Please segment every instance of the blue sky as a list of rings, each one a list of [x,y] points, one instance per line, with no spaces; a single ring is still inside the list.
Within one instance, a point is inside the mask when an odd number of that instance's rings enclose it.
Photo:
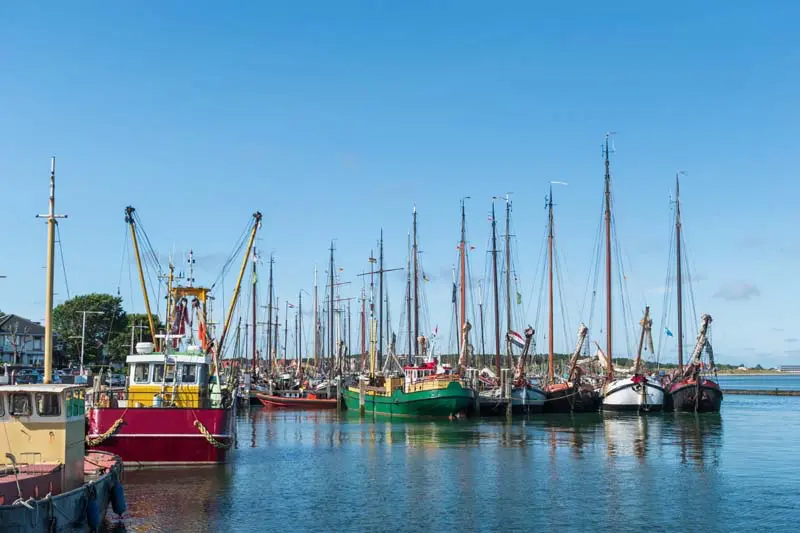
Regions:
[[[612,166],[619,242],[631,265],[627,275],[635,318],[647,302],[660,325],[670,234],[670,194],[676,169],[689,171],[682,183],[684,229],[695,276],[697,311],[714,315],[714,346],[721,361],[776,364],[800,361],[800,331],[794,316],[800,248],[796,162],[800,45],[795,28],[800,8],[793,2],[550,3],[518,2],[237,2],[233,8],[212,2],[14,2],[0,7],[0,183],[3,193],[0,240],[0,308],[39,320],[43,315],[45,228],[33,215],[46,210],[49,155],[57,155],[58,211],[70,214],[61,226],[70,293],[121,291],[129,310],[142,311],[138,290],[131,292],[122,253],[125,242],[124,206],[135,205],[160,252],[196,250],[199,280],[213,281],[232,243],[256,208],[265,214],[258,247],[275,253],[277,290],[282,299],[312,288],[314,265],[325,270],[329,241],[336,238],[337,262],[353,285],[341,295],[358,297],[361,272],[382,226],[386,237],[386,266],[404,266],[412,205],[418,208],[431,327],[450,328],[450,267],[456,262],[460,198],[466,195],[473,272],[484,272],[491,196],[512,192],[519,275],[530,324],[540,281],[534,273],[546,220],[543,205],[549,179],[570,182],[556,190],[558,241],[569,275],[564,286],[570,344],[583,300],[602,197],[601,141],[606,130],[617,131]],[[399,318],[404,276],[390,277],[393,320]],[[56,301],[67,297],[59,271]]]

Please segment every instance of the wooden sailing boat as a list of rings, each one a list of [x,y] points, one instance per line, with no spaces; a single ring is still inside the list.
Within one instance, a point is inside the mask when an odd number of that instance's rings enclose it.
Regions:
[[[569,371],[564,382],[556,382],[554,359],[554,269],[553,259],[555,242],[553,200],[553,189],[551,184],[547,199],[548,217],[548,265],[547,269],[548,281],[548,370],[544,389],[547,399],[545,406],[545,412],[572,412],[595,411],[599,406],[599,399],[596,392],[590,385],[581,383],[581,370],[577,363],[589,329],[581,322],[578,329],[576,345],[568,364]]]
[[[248,241],[219,342],[212,338],[207,326],[210,289],[194,285],[191,280],[184,286],[175,284],[174,267],[170,260],[167,293],[167,334],[157,334],[150,307],[139,248],[137,216],[133,207],[127,207],[125,217],[130,229],[150,329],[153,340],[160,340],[159,347],[149,342],[137,343],[135,353],[125,359],[129,367],[129,383],[123,394],[97,398],[88,411],[89,429],[87,438],[91,446],[120,455],[125,463],[141,467],[212,464],[225,462],[233,440],[236,387],[222,377],[220,360],[248,261],[262,216],[259,212],[254,213]],[[196,319],[197,332],[195,337],[192,316]],[[147,255],[156,254],[151,248]]]
[[[709,373],[715,372],[713,352],[708,336],[708,329],[712,321],[711,315],[702,314],[699,332],[691,360],[685,368],[683,362],[683,300],[682,296],[683,272],[681,241],[682,223],[680,213],[679,172],[676,176],[675,189],[676,193],[675,208],[677,307],[677,332],[678,370],[666,379],[667,399],[666,403],[669,408],[679,411],[702,412],[716,412],[720,410],[723,394],[718,383],[710,379]],[[708,365],[703,364],[702,357],[704,350],[708,357]]]
[[[348,410],[359,411],[376,415],[414,417],[450,417],[466,412],[474,403],[474,390],[462,383],[460,375],[449,370],[434,357],[429,356],[427,340],[424,336],[417,336],[417,346],[419,361],[412,361],[403,367],[401,373],[378,372],[383,344],[382,334],[378,333],[378,351],[375,350],[374,340],[371,341],[369,375],[361,378],[357,385],[344,388],[342,396]],[[383,274],[394,269],[385,269],[383,263],[383,240],[381,232],[379,270],[379,332],[383,329]],[[394,341],[389,346],[388,357],[394,357]],[[418,273],[416,256],[413,260],[415,279]],[[415,329],[418,330],[418,308],[415,312]],[[462,347],[466,342],[466,333],[462,333]],[[414,281],[415,293],[418,294],[418,281]],[[417,254],[416,237],[412,253]],[[416,209],[414,209],[414,226],[416,229]],[[415,296],[415,309],[419,301]]]
[[[51,160],[49,213],[43,216],[48,223],[47,244],[44,370],[43,384],[7,385],[0,386],[0,425],[5,436],[0,441],[0,530],[21,532],[97,530],[110,502],[116,514],[125,513],[125,502],[121,481],[123,466],[119,456],[98,450],[87,451],[84,439],[85,419],[84,386],[52,384],[54,243],[56,219],[65,217],[55,214],[55,157]]]
[[[664,390],[658,380],[644,373],[640,363],[640,353],[637,357],[637,363],[632,376],[618,377],[614,374],[612,343],[612,253],[611,238],[612,224],[611,201],[611,180],[609,154],[609,134],[605,138],[604,150],[605,170],[605,206],[604,211],[605,243],[606,323],[607,344],[605,353],[601,353],[607,370],[605,381],[600,389],[603,410],[612,411],[659,411],[663,409],[664,399]],[[649,319],[646,311],[644,323]],[[643,322],[643,335],[646,326]]]
[[[501,378],[503,367],[500,350],[500,327],[497,252],[497,236],[495,210],[493,201],[491,214],[492,236],[492,259],[495,335],[496,386],[480,392],[480,414],[506,414],[504,402],[511,402],[512,414],[539,412],[543,410],[546,397],[544,391],[526,376],[523,366],[519,368],[513,379],[510,390],[511,398],[503,398]],[[523,353],[519,358],[524,361],[530,345],[530,338],[523,341],[521,336],[514,331],[512,326],[511,287],[510,213],[511,209],[510,197],[506,195],[506,227],[505,244],[506,266],[506,321],[507,331],[505,336],[509,369],[513,367],[513,346],[522,344]]]

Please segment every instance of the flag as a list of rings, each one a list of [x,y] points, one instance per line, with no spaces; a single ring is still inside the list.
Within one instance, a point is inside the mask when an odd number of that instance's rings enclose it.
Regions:
[[[670,329],[665,327],[665,332],[667,336],[672,337],[673,335],[673,334],[670,330]]]
[[[427,277],[427,275],[423,273],[423,281],[428,282],[431,280]]]
[[[508,331],[508,336],[511,343],[519,348],[524,348],[524,340],[522,336],[518,333],[512,330]]]
[[[488,217],[488,221],[490,222],[494,222],[494,218],[490,215]]]
[[[295,305],[291,303],[289,303],[287,304],[289,308],[295,308]]]
[[[522,295],[518,292],[517,291],[516,296],[517,304],[520,305],[522,305]]]
[[[438,333],[438,323],[435,327],[433,332],[433,336],[436,336]]]

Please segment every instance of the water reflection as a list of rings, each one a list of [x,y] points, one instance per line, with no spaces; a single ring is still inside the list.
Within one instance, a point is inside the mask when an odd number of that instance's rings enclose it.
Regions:
[[[685,464],[693,464],[700,468],[708,466],[719,466],[719,454],[722,442],[722,419],[720,413],[706,413],[702,414],[684,413],[675,413],[670,419],[664,421],[666,425],[671,425],[679,446],[680,463]]]

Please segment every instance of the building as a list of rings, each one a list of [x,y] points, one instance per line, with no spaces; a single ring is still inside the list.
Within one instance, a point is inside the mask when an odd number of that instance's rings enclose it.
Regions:
[[[779,367],[779,371],[781,372],[796,373],[800,373],[800,365],[782,365]]]
[[[0,363],[7,363],[28,364],[42,367],[44,356],[44,343],[45,327],[39,323],[12,314],[0,316]]]

